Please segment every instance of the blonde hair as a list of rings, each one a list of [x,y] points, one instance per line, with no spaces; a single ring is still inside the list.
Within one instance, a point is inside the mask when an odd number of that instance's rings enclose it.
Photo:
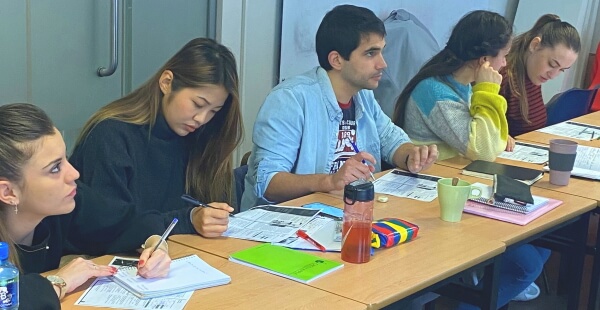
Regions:
[[[160,111],[163,94],[159,86],[159,80],[164,70],[170,70],[173,75],[171,87],[173,92],[186,88],[193,88],[209,85],[219,85],[224,87],[229,94],[224,106],[211,121],[186,138],[191,145],[190,155],[186,171],[186,192],[204,201],[225,201],[231,204],[233,199],[232,187],[233,183],[232,152],[242,142],[243,128],[239,100],[239,84],[235,58],[228,48],[211,39],[197,38],[190,41],[170,59],[145,83],[128,95],[112,102],[100,109],[88,120],[76,142],[76,146],[83,143],[95,125],[104,120],[113,119],[133,124],[141,125],[148,124],[152,130]]]
[[[511,49],[506,58],[507,60],[506,71],[510,88],[513,96],[519,98],[519,102],[521,115],[526,122],[529,123],[528,114],[529,110],[525,84],[525,78],[527,74],[526,67],[526,57],[530,44],[535,37],[541,38],[540,46],[545,47],[554,48],[557,44],[562,44],[576,53],[580,52],[580,38],[576,29],[570,24],[560,20],[559,16],[552,14],[547,14],[540,17],[531,29],[517,36],[513,41]]]

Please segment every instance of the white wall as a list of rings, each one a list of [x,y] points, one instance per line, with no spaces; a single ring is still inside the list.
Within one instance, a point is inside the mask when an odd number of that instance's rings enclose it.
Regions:
[[[237,151],[234,157],[234,166],[237,166],[243,154],[252,149],[252,131],[258,110],[266,96],[277,82],[277,78],[280,40],[280,22],[282,0],[223,0],[218,2],[217,13],[217,40],[231,49],[238,61],[238,65],[240,81],[240,93],[245,129],[245,136],[244,141]]]

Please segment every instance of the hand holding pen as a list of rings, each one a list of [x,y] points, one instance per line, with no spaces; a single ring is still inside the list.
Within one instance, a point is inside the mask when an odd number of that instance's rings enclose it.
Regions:
[[[166,239],[179,220],[175,217],[160,238],[156,235],[149,238],[145,243],[152,245],[145,249],[140,256],[137,274],[145,278],[165,277],[168,276],[171,259],[168,254],[168,251],[157,251],[157,249],[161,248],[161,244],[164,244],[166,249]]]
[[[364,159],[362,159],[362,163],[368,167],[369,167],[369,173],[372,180],[373,181],[375,181],[374,175],[370,169],[370,167]],[[358,154],[360,152],[356,144],[352,141],[350,141],[351,146],[352,145],[354,152]]]
[[[191,203],[197,207],[193,209],[191,216],[192,223],[197,233],[204,237],[208,238],[221,236],[227,229],[229,221],[229,217],[234,217],[234,215],[229,213],[235,209],[225,203],[211,203],[210,205],[203,203],[188,195],[182,195],[181,198],[186,201]]]
[[[218,210],[224,210],[228,212],[229,212],[233,211],[233,208],[232,208],[226,204],[222,203],[219,204],[224,205],[226,205],[228,208],[224,209],[219,207],[217,207],[203,203],[189,195],[185,194],[184,193],[181,197],[183,200],[203,208],[210,208]],[[230,213],[229,214],[230,217],[234,217],[234,215]]]

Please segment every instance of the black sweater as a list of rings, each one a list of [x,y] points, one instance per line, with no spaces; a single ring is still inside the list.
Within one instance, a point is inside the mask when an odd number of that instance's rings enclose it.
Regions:
[[[176,234],[185,234],[196,233],[191,223],[189,205],[179,198],[185,192],[185,174],[189,152],[186,141],[192,137],[182,137],[172,131],[161,113],[150,133],[148,125],[137,125],[115,120],[106,120],[97,124],[82,143],[75,148],[69,160],[81,175],[80,180],[107,198],[116,206],[120,206],[124,211],[130,208],[140,211],[145,210],[156,210],[165,213],[162,230],[166,229],[174,217],[179,217],[179,222],[171,233]]]
[[[60,305],[55,292],[50,282],[36,274],[58,268],[62,255],[73,254],[103,255],[105,254],[132,251],[140,247],[147,237],[154,234],[162,234],[165,228],[163,226],[164,216],[156,211],[137,212],[134,208],[123,209],[108,202],[84,184],[78,183],[75,209],[69,214],[45,217],[35,229],[31,246],[18,245],[17,250],[24,275],[20,278],[20,309],[59,309]]]

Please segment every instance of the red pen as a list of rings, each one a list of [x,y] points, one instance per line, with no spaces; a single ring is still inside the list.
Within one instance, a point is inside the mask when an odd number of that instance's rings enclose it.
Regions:
[[[297,236],[305,240],[310,243],[316,247],[321,251],[325,252],[326,250],[326,248],[315,240],[306,234],[306,232],[302,230],[298,230],[296,233]]]

